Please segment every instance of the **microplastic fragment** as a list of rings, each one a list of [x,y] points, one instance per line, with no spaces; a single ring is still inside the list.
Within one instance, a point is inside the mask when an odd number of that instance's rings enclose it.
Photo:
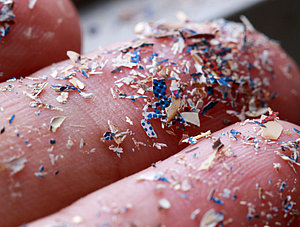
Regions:
[[[214,149],[212,150],[217,150],[217,151],[221,149],[224,145],[221,141],[219,137],[214,143],[212,147]]]
[[[56,140],[55,139],[51,139],[50,142],[51,146],[52,145],[56,143]]]
[[[252,118],[261,116],[263,114],[267,113],[268,109],[267,107],[262,107],[260,108],[259,108],[254,111],[246,111],[245,113],[247,117],[252,117]]]
[[[85,142],[83,138],[80,139],[80,143],[79,147],[80,149],[84,147],[83,146],[85,145]]]
[[[183,50],[185,46],[184,39],[182,37],[178,37],[178,41],[174,43],[171,49],[174,55],[176,55],[178,53],[182,53]]]
[[[296,132],[296,133],[300,135],[300,130],[298,130],[295,128],[292,129]]]
[[[160,150],[164,147],[167,147],[167,145],[163,143],[154,142],[153,145],[153,147],[155,147]]]
[[[119,132],[119,127],[118,129],[117,125],[113,124],[111,120],[108,120],[108,124],[110,131],[113,135]]]
[[[190,137],[188,138],[183,140],[182,142],[185,142],[191,144],[196,144],[198,142],[194,137]]]
[[[93,148],[88,152],[92,153],[96,152],[96,148]]]
[[[262,121],[262,123],[266,123],[266,122],[274,120],[277,116],[278,118],[279,112],[272,112],[269,116],[265,117]]]
[[[262,127],[266,128],[266,126],[262,123],[258,121],[254,120],[253,122],[257,124]]]
[[[161,199],[159,201],[159,207],[160,209],[164,209],[165,210],[170,208],[171,207],[171,203],[165,198]]]
[[[28,8],[31,9],[33,9],[37,1],[38,0],[29,0]]]
[[[231,137],[233,137],[236,141],[237,139],[237,135],[241,135],[241,132],[237,131],[233,129],[230,130]]]
[[[56,164],[55,163],[56,158],[55,158],[54,154],[49,154],[49,158],[52,165]]]
[[[242,15],[240,17],[241,22],[245,25],[246,29],[253,32],[254,30],[255,32],[255,29],[253,25],[251,23],[246,16]]]
[[[50,121],[50,126],[49,130],[53,132],[57,132],[56,131],[62,124],[66,117],[64,116],[57,116],[53,117]]]
[[[202,218],[200,223],[200,227],[214,227],[218,225],[218,224],[224,220],[224,214],[222,213],[216,213],[214,209],[210,209],[210,210],[206,212]]]
[[[284,192],[285,187],[289,186],[284,182],[282,182],[280,187],[280,191],[283,192]]]
[[[10,30],[10,25],[14,23],[14,20],[15,16],[13,12],[14,5],[14,1],[12,0],[1,0],[0,3],[0,39],[8,34]]]
[[[69,94],[68,92],[62,92],[61,91],[60,96],[59,96],[55,99],[60,103],[66,103],[68,98]]]
[[[211,169],[214,165],[214,160],[216,156],[216,152],[215,152],[210,155],[209,156],[206,160],[202,162],[198,170],[207,170]]]
[[[120,154],[123,153],[123,148],[121,147],[115,147],[114,145],[110,145],[109,148],[111,150],[116,153],[119,158],[121,158]]]
[[[218,101],[213,101],[209,102],[206,106],[205,105],[201,113],[202,115],[209,111],[211,109],[217,104],[218,104]]]
[[[44,172],[45,168],[42,164],[39,169],[40,172]]]
[[[212,196],[211,199],[212,201],[218,204],[222,205],[225,203],[223,201],[217,198]]]
[[[182,181],[181,186],[181,190],[184,191],[189,191],[190,190],[192,186],[191,185],[187,179],[186,179]]]
[[[69,137],[66,145],[67,149],[71,149],[71,148],[74,144],[73,140],[70,138]]]
[[[191,220],[195,220],[197,216],[200,212],[200,209],[197,209],[195,210],[191,213],[190,218]]]
[[[83,222],[83,218],[80,216],[76,216],[72,217],[72,222],[75,224],[79,224]]]
[[[145,131],[147,135],[151,138],[157,138],[157,136],[149,120],[141,119],[141,124]]]
[[[198,136],[190,137],[188,138],[183,140],[182,142],[188,143],[192,144],[198,142],[199,139],[205,137],[206,137],[211,134],[211,131],[209,130],[203,133],[202,131],[201,134],[197,135]],[[191,143],[192,142],[194,143]]]
[[[9,125],[12,124],[15,118],[15,114],[13,114],[10,119],[9,121]]]
[[[80,92],[79,94],[84,98],[87,99],[91,99],[93,97],[93,93]]]
[[[273,168],[277,170],[279,170],[281,168],[281,164],[279,163],[273,163]]]
[[[45,175],[47,175],[47,172],[35,172],[34,175],[40,178],[44,178]]]
[[[81,58],[80,54],[77,53],[73,51],[67,51],[67,55],[71,61],[75,64],[76,64],[80,63],[81,59]]]
[[[281,134],[283,130],[283,128],[281,124],[280,124],[276,121],[269,121],[264,124],[267,127],[263,128],[262,127],[262,132],[261,136],[267,139],[277,140]]]
[[[164,79],[157,79],[153,78],[153,93],[154,97],[160,99],[166,96],[166,87],[167,89],[166,83]]]
[[[216,203],[222,205],[225,203],[219,199],[215,197],[214,198],[215,190],[216,189],[212,189],[209,195],[208,199],[211,200]]]
[[[275,154],[279,155],[282,159],[290,162],[299,166],[300,166],[300,163],[288,156],[277,151],[274,151]]]
[[[129,52],[123,55],[123,53],[120,53],[116,58],[112,59],[113,64],[111,65],[114,67],[116,67],[116,71],[115,69],[112,73],[119,71],[121,71],[121,67],[124,67],[131,68],[138,65],[136,64],[138,63],[135,63],[131,62],[131,53]]]
[[[73,76],[70,80],[69,78],[69,82],[75,86],[75,87],[80,89],[84,89],[85,87],[84,83],[83,83],[78,79],[74,77]]]
[[[225,198],[229,198],[230,196],[231,190],[226,188],[225,187],[223,195]]]
[[[189,123],[193,124],[199,127],[200,127],[200,123],[199,114],[196,112],[184,112],[180,113],[184,120]]]
[[[27,160],[25,157],[13,157],[8,160],[0,161],[3,163],[0,163],[0,170],[3,169],[7,169],[7,168],[11,170],[10,175],[14,175],[15,174],[23,169]]]
[[[129,95],[123,98],[129,99],[133,99],[132,100],[139,98],[145,98],[148,96],[142,95]]]
[[[181,102],[181,99],[179,98],[176,99],[176,98],[172,96],[171,101],[172,99],[170,106],[169,105],[166,109],[167,117],[167,122],[171,121],[177,114],[179,110]]]
[[[1,0],[0,2],[1,6],[0,17],[0,22],[8,22],[14,18],[16,16],[13,13],[14,1],[12,0]]]
[[[5,131],[5,126],[2,126],[1,131],[0,129],[0,134],[3,134]]]
[[[127,116],[125,116],[126,120],[126,122],[130,124],[131,125],[133,125],[133,123],[131,119]]]

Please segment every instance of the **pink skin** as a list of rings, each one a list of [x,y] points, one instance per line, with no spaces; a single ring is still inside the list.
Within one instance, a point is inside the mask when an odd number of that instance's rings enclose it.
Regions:
[[[261,129],[253,124],[247,124],[243,126],[239,123],[225,128],[213,134],[214,138],[220,138],[225,147],[230,145],[234,155],[227,157],[223,154],[210,170],[198,170],[201,165],[212,153],[213,140],[204,138],[198,143],[183,150],[177,154],[157,164],[155,168],[151,167],[99,190],[79,200],[68,207],[52,215],[29,224],[28,227],[43,226],[57,226],[53,223],[60,223],[79,224],[79,226],[100,226],[106,223],[110,226],[130,226],[155,226],[159,225],[174,226],[198,226],[204,214],[211,209],[225,214],[224,219],[225,226],[265,226],[275,226],[279,223],[283,226],[287,226],[292,217],[289,213],[285,219],[282,204],[287,195],[291,196],[291,201],[295,202],[293,209],[299,208],[300,199],[299,166],[295,166],[297,175],[287,162],[273,152],[281,150],[281,146],[276,143],[289,140],[295,141],[300,138],[293,130],[294,126],[299,129],[299,126],[287,122],[279,121],[286,131],[272,144],[256,134]],[[246,145],[241,141],[248,136],[254,136],[261,141],[257,153],[252,145]],[[137,181],[142,176],[156,175],[161,172],[169,182],[149,180]],[[171,207],[166,210],[159,209],[159,202],[164,197],[171,203]],[[214,197],[223,201],[223,206],[208,199],[211,189],[215,189]],[[250,221],[247,219],[249,202],[254,210],[252,214],[261,216]],[[231,128],[241,132],[235,141],[230,135]],[[290,226],[299,226],[300,220],[297,215]],[[200,213],[193,219],[189,218],[195,209],[200,209]],[[229,189],[229,198],[224,197],[224,189]],[[280,163],[281,167],[277,170],[273,167],[274,163]],[[284,181],[287,185],[281,193],[280,188]],[[259,187],[264,190],[260,199]],[[235,194],[237,198],[232,199]]]
[[[15,15],[14,22],[16,23],[11,25],[9,33],[0,40],[0,71],[2,76],[0,76],[0,82],[4,81],[12,77],[27,76],[38,70],[55,62],[58,62],[67,58],[65,54],[67,50],[72,50],[80,52],[81,48],[81,34],[78,16],[73,4],[70,0],[38,0],[32,10],[28,8],[29,1],[15,0],[13,11]]]
[[[149,139],[140,125],[142,117],[142,109],[145,104],[144,99],[138,99],[134,102],[126,99],[113,99],[109,89],[114,86],[115,80],[127,75],[130,70],[124,69],[121,73],[111,74],[113,69],[111,60],[119,54],[106,54],[102,51],[97,51],[86,56],[92,57],[99,54],[101,58],[110,60],[99,75],[92,75],[87,79],[80,75],[76,76],[86,85],[86,92],[95,94],[92,99],[84,99],[76,92],[70,92],[68,102],[64,104],[60,104],[55,100],[58,95],[50,86],[60,84],[70,84],[65,80],[57,80],[50,76],[53,67],[58,70],[58,76],[62,76],[61,69],[71,64],[69,60],[34,73],[31,78],[38,78],[47,75],[48,86],[39,97],[44,103],[63,108],[64,112],[29,107],[31,99],[23,95],[25,88],[37,82],[45,82],[41,79],[34,81],[27,78],[20,82],[7,82],[0,85],[4,88],[11,84],[14,88],[2,93],[0,99],[1,106],[5,110],[1,112],[0,126],[5,125],[5,132],[1,136],[0,146],[2,150],[0,160],[6,160],[14,156],[25,157],[27,161],[23,170],[10,177],[10,171],[0,172],[0,192],[2,196],[0,202],[8,205],[0,207],[0,226],[18,225],[52,213],[89,193],[150,166],[154,162],[164,159],[181,150],[185,145],[178,145],[182,135],[182,130],[178,130],[174,127],[169,129],[175,131],[175,136],[170,135],[162,128],[159,120],[150,120],[158,136],[158,139]],[[292,122],[299,123],[300,110],[289,111],[284,105],[299,103],[300,98],[290,91],[295,90],[300,86],[299,71],[293,61],[286,56],[278,46],[257,33],[249,34],[250,40],[262,43],[258,48],[251,49],[248,57],[258,59],[262,51],[262,46],[270,50],[270,58],[273,62],[276,79],[270,80],[270,87],[267,92],[276,91],[280,94],[277,99],[270,102],[271,107],[276,108],[284,119],[288,119]],[[217,131],[223,127],[222,120],[226,118],[235,123],[238,119],[227,114],[228,105],[219,103],[207,114],[213,117],[200,116],[201,127],[188,127],[186,132],[191,136],[207,130]],[[130,130],[136,134],[128,136],[120,146],[125,150],[120,159],[108,148],[113,142],[104,143],[99,140],[109,129],[106,120],[110,120],[119,127],[121,131]],[[171,53],[170,49],[174,41],[169,38],[158,40],[149,38],[148,40],[155,43],[153,51],[169,57],[169,62],[176,62],[178,57]],[[49,125],[50,119],[55,116],[68,116],[61,127],[54,133],[49,131]],[[277,81],[286,81],[286,76],[280,68],[291,64],[291,82],[284,86]],[[36,177],[33,173],[38,172],[41,165],[45,167],[46,176],[42,179]],[[165,143],[167,147],[160,150],[153,147],[153,142]],[[121,89],[127,94],[137,94],[125,84]],[[250,72],[254,79],[260,77],[263,69]],[[132,137],[137,141],[145,143],[146,147],[141,144],[139,149],[133,144]],[[49,154],[59,157],[53,166],[50,161]],[[69,136],[74,144],[70,150],[66,147]],[[53,151],[49,152],[51,138],[56,140]],[[12,124],[8,126],[8,121],[14,113],[15,118]],[[132,126],[126,122],[126,115],[134,122]],[[189,83],[190,76],[183,77],[183,82]],[[86,145],[81,148],[79,146],[82,137]],[[152,92],[147,94],[153,102]],[[165,48],[160,47],[161,43],[167,44]],[[152,51],[151,48],[146,48],[142,51]],[[270,78],[270,73],[265,72],[265,76]],[[55,170],[59,170],[59,175],[54,175]],[[40,109],[39,117],[34,113]],[[241,73],[245,73],[246,69],[240,69]],[[221,39],[228,36],[220,34]],[[247,58],[246,52],[241,58]],[[191,66],[191,73],[196,71]],[[289,102],[283,105],[286,98]],[[142,57],[150,53],[142,53]],[[183,59],[191,59],[188,55]],[[96,152],[89,152],[95,148]],[[206,105],[208,99],[204,99]],[[4,215],[9,212],[10,216]]]

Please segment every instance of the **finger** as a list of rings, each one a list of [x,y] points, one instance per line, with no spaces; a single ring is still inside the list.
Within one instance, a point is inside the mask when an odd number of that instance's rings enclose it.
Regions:
[[[111,226],[200,226],[209,226],[210,221],[216,226],[221,223],[226,226],[277,226],[299,226],[300,220],[297,214],[297,205],[300,201],[299,192],[299,161],[298,166],[281,158],[276,152],[285,155],[299,152],[298,146],[300,138],[293,128],[300,127],[287,122],[279,121],[284,130],[277,140],[267,140],[258,133],[259,129],[249,122],[244,125],[239,123],[214,133],[211,137],[205,138],[200,142],[161,162],[156,165],[95,192],[79,200],[70,206],[54,214],[27,225],[31,227],[38,226],[56,226],[60,224],[86,226],[102,225]],[[219,137],[223,146],[219,151],[212,148]],[[205,217],[213,209],[210,219]],[[233,134],[232,130],[239,131],[237,135]],[[212,155],[216,155],[213,159],[209,159]]]
[[[5,11],[6,15],[10,13],[15,15],[0,21],[0,28],[8,30],[0,36],[0,82],[14,77],[27,76],[44,67],[53,63],[66,59],[66,51],[69,50],[80,52],[81,44],[81,36],[78,15],[71,1],[67,0],[51,0],[53,1],[41,0],[37,1],[33,4],[34,1],[23,1],[17,0],[13,1],[3,1],[6,3],[0,3],[1,10],[6,6],[11,10]]]
[[[188,46],[191,42],[204,52],[192,53],[198,57],[204,58],[202,64],[203,75],[195,69],[194,64],[197,64],[186,46],[183,52],[175,54],[173,52],[181,37],[177,31],[168,38],[146,38],[146,42],[137,44],[134,40],[130,45],[135,48],[113,48],[106,50],[100,50],[80,59],[76,54],[68,53],[74,61],[73,65],[68,61],[35,73],[32,77],[19,81],[1,84],[4,91],[1,103],[3,110],[0,124],[6,127],[1,136],[1,158],[5,171],[1,175],[2,185],[1,194],[6,196],[1,198],[1,202],[9,205],[0,209],[3,214],[11,209],[11,215],[2,220],[4,224],[16,225],[53,212],[69,204],[76,199],[88,193],[138,171],[181,150],[184,145],[179,143],[185,133],[185,138],[209,130],[216,131],[224,126],[223,120],[234,122],[239,119],[231,114],[241,112],[240,117],[251,107],[252,113],[260,112],[260,107],[265,103],[272,91],[281,91],[282,86],[274,87],[271,75],[276,74],[276,80],[285,81],[286,75],[281,71],[268,71],[273,64],[277,65],[287,56],[282,56],[279,47],[254,31],[248,33],[247,44],[244,43],[244,31],[241,25],[219,22],[219,32],[214,34],[215,22],[202,25],[192,23],[187,25],[195,28],[199,33],[200,38],[186,40]],[[220,77],[210,69],[225,61],[230,61],[224,67],[233,71],[228,81],[216,81]],[[147,113],[158,114],[158,119],[148,119],[158,137],[148,137],[140,122],[151,115]],[[291,91],[299,84],[298,71],[293,62],[289,60],[293,82],[286,85]],[[157,79],[165,79],[167,87],[165,96],[153,83]],[[290,111],[283,109],[284,115],[297,121],[298,110]],[[269,49],[268,60],[264,60],[263,66],[259,56],[264,52],[264,48]],[[299,97],[287,92],[288,101],[292,103]],[[66,117],[54,133],[55,122],[62,120],[58,116]],[[270,86],[264,86],[260,83],[263,78],[269,78]],[[230,46],[231,53],[216,54],[229,49],[221,49]],[[144,93],[145,97],[123,98],[132,95],[140,95]],[[248,70],[248,61],[258,68]],[[171,80],[176,81],[171,94],[170,88]],[[16,168],[11,168],[12,163],[16,165],[19,171],[15,174]],[[61,91],[68,92],[68,99],[61,93]],[[26,214],[17,210],[28,208]],[[128,53],[120,58],[121,50]],[[94,95],[89,99],[85,99],[90,93]],[[200,128],[196,125],[200,119]],[[136,60],[140,65],[134,65]],[[207,80],[205,84],[203,77]],[[154,85],[154,95],[152,91]]]

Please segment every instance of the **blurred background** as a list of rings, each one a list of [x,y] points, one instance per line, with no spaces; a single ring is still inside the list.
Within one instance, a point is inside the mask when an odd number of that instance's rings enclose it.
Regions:
[[[249,19],[256,29],[264,33],[271,38],[280,42],[282,46],[296,61],[300,66],[300,5],[299,0],[200,0],[73,0],[78,10],[81,20],[83,35],[83,54],[88,52],[111,43],[131,39],[134,35],[133,31],[135,24],[141,21],[172,21],[176,20],[176,13],[180,11],[184,12],[191,20],[200,21],[210,20],[215,18],[224,17],[231,20],[239,21],[239,15],[244,15]]]

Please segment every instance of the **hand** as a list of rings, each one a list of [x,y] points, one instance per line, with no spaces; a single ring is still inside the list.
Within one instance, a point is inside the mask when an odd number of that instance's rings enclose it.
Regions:
[[[17,225],[52,213],[85,195],[124,177],[132,174],[149,166],[156,161],[164,159],[182,149],[184,145],[178,145],[184,134],[188,137],[209,130],[216,131],[224,127],[224,123],[234,123],[240,119],[227,113],[241,112],[244,105],[247,111],[254,108],[256,114],[265,100],[275,110],[280,112],[280,117],[299,124],[299,110],[292,111],[287,107],[299,102],[299,97],[294,94],[300,83],[298,67],[282,51],[278,46],[254,31],[247,31],[247,43],[243,43],[244,34],[242,26],[229,24],[217,33],[211,30],[213,24],[207,24],[199,33],[208,43],[213,35],[225,48],[228,44],[234,57],[226,66],[237,64],[239,70],[231,72],[237,79],[245,78],[237,83],[230,81],[229,96],[233,94],[232,106],[228,104],[229,95],[222,102],[222,88],[216,80],[216,74],[211,79],[211,86],[205,86],[203,90],[198,77],[203,76],[209,77],[209,67],[221,63],[213,58],[219,50],[215,43],[208,56],[209,63],[202,62],[200,66],[205,65],[203,75],[198,74],[190,75],[200,70],[194,67],[196,57],[205,58],[206,54],[195,54],[194,59],[189,53],[185,54],[187,45],[182,53],[173,54],[174,44],[180,40],[178,32],[169,38],[146,38],[148,44],[124,51],[124,43],[80,57],[74,53],[68,52],[72,61],[66,61],[34,73],[30,78],[1,84],[4,91],[0,102],[2,106],[0,125],[6,126],[1,136],[2,160],[1,186],[2,204],[9,204],[1,208],[0,213],[3,217],[1,226]],[[153,94],[151,74],[157,69],[159,76],[155,74],[154,78],[165,78],[167,89],[166,97],[174,97],[170,104],[175,111],[174,117],[178,116],[178,111],[184,116],[188,125],[181,120],[185,127],[184,133],[182,124],[177,122],[173,127],[162,126],[161,120],[166,119],[165,115],[150,121],[158,138],[148,138],[141,125],[143,109],[148,99],[151,104],[162,99],[160,92]],[[134,69],[142,74],[135,76],[131,87],[124,82],[122,87],[116,86],[116,81],[130,75],[131,69],[124,66],[127,61],[116,60],[121,53],[120,48],[125,52],[141,51],[141,62],[135,52],[134,56],[144,69]],[[179,87],[181,93],[177,99],[175,89],[172,95],[170,91],[170,81],[166,77],[180,77]],[[111,187],[117,191],[121,188],[129,193],[133,176]],[[241,30],[236,43],[223,40],[227,37],[232,37],[230,25]],[[200,112],[200,127],[196,126],[198,123],[191,105],[187,101],[186,96],[190,97],[195,106],[199,99],[199,104],[195,109]],[[129,96],[139,94],[134,86],[144,89],[146,97],[130,99],[122,98],[124,93]],[[158,53],[158,62],[162,61],[159,66],[155,66],[155,59],[150,59],[153,53]],[[272,166],[268,165],[268,173],[275,175],[274,180],[279,179]],[[189,61],[190,72],[182,67],[184,59]],[[211,144],[205,141],[202,150],[211,151]],[[149,204],[144,206],[150,209],[150,203],[157,204],[157,198],[150,197]],[[179,215],[174,212],[167,216],[176,220]],[[208,157],[204,155],[203,159],[193,160],[199,165]],[[293,177],[285,180],[297,187]],[[87,212],[80,215],[88,220],[91,213]],[[174,119],[168,109],[169,121],[175,123]],[[275,91],[279,95],[274,99],[268,100]],[[210,180],[211,174],[203,175],[203,180]],[[276,162],[286,165],[276,154]],[[289,76],[292,83],[282,86]],[[189,201],[190,210],[195,207],[194,201]],[[203,211],[198,218],[202,217],[206,208],[202,206],[198,208]],[[132,213],[137,217],[148,209],[141,209],[140,214]],[[136,200],[146,195],[136,193]],[[106,188],[98,192],[105,195],[108,189]],[[175,71],[178,66],[180,72],[170,74],[171,70]],[[232,151],[241,146],[232,144]],[[286,190],[290,193],[297,193],[292,191],[292,186]],[[261,144],[261,151],[269,145]],[[256,197],[252,196],[248,201],[255,201]],[[155,183],[146,190],[152,191]],[[154,222],[159,221],[159,217],[155,215]],[[163,66],[170,69],[161,72]],[[252,63],[255,68],[250,67],[246,63]],[[181,107],[176,107],[179,98]],[[172,167],[168,164],[162,164],[167,168]],[[212,87],[215,94],[209,94]],[[148,112],[155,111],[148,106]],[[118,133],[115,129],[113,124],[118,126]],[[292,127],[287,122],[283,126]],[[290,139],[294,139],[297,135],[293,134]],[[108,203],[111,197],[105,196]],[[229,57],[229,53],[224,54],[221,59],[225,56]],[[126,135],[123,142],[119,139]],[[194,42],[191,38],[185,42]],[[156,211],[156,205],[153,214],[158,215]],[[159,112],[164,107],[158,106]],[[241,184],[241,189],[248,186]],[[199,29],[199,25],[190,23],[195,26]],[[124,202],[125,198],[117,197]],[[188,119],[192,112],[193,118]],[[61,125],[53,124],[60,121]],[[249,160],[255,160],[253,155]],[[246,177],[252,172],[246,172]],[[174,161],[176,156],[169,159]],[[144,82],[145,77],[150,80]],[[122,132],[122,136],[115,135]],[[199,197],[195,201],[204,199]],[[10,215],[3,215],[9,211]],[[109,127],[108,120],[112,122]],[[121,67],[120,73],[118,63]]]

